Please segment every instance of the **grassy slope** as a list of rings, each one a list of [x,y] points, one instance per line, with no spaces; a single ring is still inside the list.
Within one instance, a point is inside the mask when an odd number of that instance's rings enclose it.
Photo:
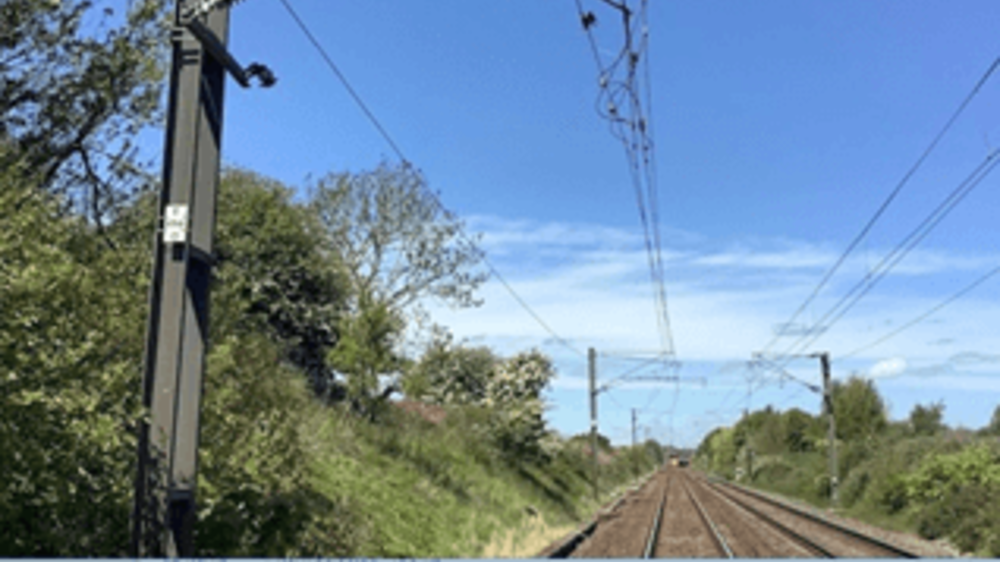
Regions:
[[[584,458],[567,455],[543,468],[529,466],[514,468],[494,460],[460,421],[434,426],[411,416],[398,415],[399,419],[388,425],[372,425],[344,416],[329,418],[316,436],[319,450],[315,460],[316,487],[336,503],[347,506],[354,518],[348,539],[354,546],[354,555],[385,557],[467,557],[506,555],[529,556],[544,546],[544,542],[565,534],[589,516],[597,508],[584,475]],[[631,480],[632,472],[613,465],[605,471],[605,487],[610,489]]]
[[[929,513],[942,508],[934,505],[926,505],[911,501],[892,507],[889,498],[893,497],[895,479],[911,475],[926,461],[942,455],[955,454],[977,444],[996,445],[996,438],[982,438],[959,441],[944,435],[932,437],[908,437],[881,443],[877,446],[868,448],[851,463],[841,463],[842,478],[840,492],[841,503],[836,512],[889,530],[920,534],[921,526]],[[760,458],[755,469],[755,479],[749,485],[800,500],[820,508],[831,508],[824,481],[828,469],[826,452],[784,453]],[[974,550],[978,555],[994,556],[995,545],[988,544],[990,540],[973,538],[963,550]],[[992,532],[980,523],[973,522],[966,533],[987,534]]]

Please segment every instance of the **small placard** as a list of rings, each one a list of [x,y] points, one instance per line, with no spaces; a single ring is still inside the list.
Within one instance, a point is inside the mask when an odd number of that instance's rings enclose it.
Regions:
[[[187,204],[169,204],[166,208],[164,218],[164,243],[185,243],[187,238],[188,222],[189,209]]]

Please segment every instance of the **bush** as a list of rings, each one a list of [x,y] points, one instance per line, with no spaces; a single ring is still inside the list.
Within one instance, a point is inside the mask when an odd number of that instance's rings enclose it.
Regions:
[[[964,551],[974,550],[983,538],[982,510],[990,503],[990,491],[976,484],[955,489],[939,499],[924,504],[920,509],[917,516],[918,533],[923,537],[932,540],[946,536],[950,536],[958,547]]]
[[[841,505],[845,507],[850,507],[857,503],[864,495],[870,482],[872,477],[869,467],[866,465],[853,470],[843,481],[840,491],[840,497]]]

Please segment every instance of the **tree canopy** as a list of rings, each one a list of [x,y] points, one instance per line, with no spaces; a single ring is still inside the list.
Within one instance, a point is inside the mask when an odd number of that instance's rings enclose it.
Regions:
[[[833,380],[832,395],[834,416],[836,423],[837,437],[846,440],[873,437],[884,429],[887,424],[887,418],[885,405],[872,380],[853,375],[846,381]]]
[[[30,169],[36,171],[38,188],[68,196],[61,202],[100,220],[124,198],[146,184],[149,163],[141,162],[134,138],[143,129],[158,122],[167,49],[166,0],[141,0],[129,3],[127,14],[115,14],[110,6],[99,8],[88,0],[8,0],[0,4],[0,121],[0,138],[14,143],[18,150],[7,154],[0,165],[10,165],[12,157],[23,158]]]
[[[912,431],[917,435],[933,435],[945,429],[945,426],[942,421],[944,406],[943,402],[938,402],[925,406],[921,404],[916,404],[911,411],[909,420]]]

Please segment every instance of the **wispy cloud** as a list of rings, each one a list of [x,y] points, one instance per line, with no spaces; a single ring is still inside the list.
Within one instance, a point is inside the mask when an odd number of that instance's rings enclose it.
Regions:
[[[645,248],[638,233],[606,226],[575,223],[545,223],[478,216],[469,220],[470,227],[483,233],[484,244],[507,281],[558,334],[582,345],[653,348],[659,345]],[[785,239],[711,240],[692,233],[679,232],[665,239],[666,280],[669,306],[677,348],[682,355],[698,359],[729,360],[744,356],[770,340],[839,254],[829,246]],[[989,325],[1000,311],[1000,302],[976,301],[971,296],[934,319],[948,323],[935,325],[929,321],[870,352],[904,359],[932,355],[936,348],[922,343],[931,340],[960,342],[973,349],[989,349],[990,334],[969,327]],[[899,296],[876,289],[819,341],[832,351],[845,351],[869,342],[934,303],[944,295]],[[491,280],[481,290],[486,303],[481,309],[462,311],[435,310],[436,317],[462,335],[489,338],[527,337],[539,342],[551,336],[516,305],[503,288]],[[913,252],[894,272],[909,276],[959,272],[1000,261],[1000,257],[925,250]],[[819,298],[796,322],[800,328],[810,325],[867,271],[870,260],[852,257]],[[778,347],[800,335],[786,329]]]

